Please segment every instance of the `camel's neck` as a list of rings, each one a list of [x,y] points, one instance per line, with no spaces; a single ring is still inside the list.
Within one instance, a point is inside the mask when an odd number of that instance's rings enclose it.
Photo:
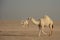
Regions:
[[[40,24],[39,23],[39,21],[34,20],[36,19],[31,19],[32,22],[36,25]]]

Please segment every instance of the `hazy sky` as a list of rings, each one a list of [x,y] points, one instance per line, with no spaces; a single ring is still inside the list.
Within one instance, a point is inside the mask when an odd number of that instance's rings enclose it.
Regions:
[[[0,11],[1,9],[0,16],[0,20],[13,20],[24,19],[30,16],[36,18],[40,18],[44,15],[49,15],[52,19],[56,20],[60,20],[60,0],[0,0]]]

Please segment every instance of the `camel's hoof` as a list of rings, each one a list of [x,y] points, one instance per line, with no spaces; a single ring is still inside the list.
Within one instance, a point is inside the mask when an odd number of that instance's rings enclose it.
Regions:
[[[48,36],[51,36],[53,34],[48,34]]]

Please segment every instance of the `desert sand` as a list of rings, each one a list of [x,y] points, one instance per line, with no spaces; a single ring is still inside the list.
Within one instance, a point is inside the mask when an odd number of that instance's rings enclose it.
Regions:
[[[54,31],[52,35],[50,36],[42,34],[40,35],[42,36],[38,37],[38,30],[39,30],[37,25],[32,24],[34,23],[29,22],[29,27],[27,26],[25,27],[19,23],[22,21],[18,20],[14,20],[16,21],[13,20],[11,21],[0,21],[0,40],[60,40],[60,21],[54,21]],[[47,30],[48,30],[48,29],[47,28]]]

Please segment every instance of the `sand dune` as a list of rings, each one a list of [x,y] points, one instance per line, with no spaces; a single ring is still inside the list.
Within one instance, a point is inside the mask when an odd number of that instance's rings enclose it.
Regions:
[[[30,22],[30,23],[29,27],[24,27],[19,23],[22,21],[18,20],[14,20],[16,21],[0,21],[0,40],[60,40],[60,22],[56,21],[54,21],[54,30],[53,35],[49,37],[49,36],[42,34],[41,33],[41,37],[38,37],[38,26],[35,25]],[[47,28],[47,30],[48,30],[48,29]]]

